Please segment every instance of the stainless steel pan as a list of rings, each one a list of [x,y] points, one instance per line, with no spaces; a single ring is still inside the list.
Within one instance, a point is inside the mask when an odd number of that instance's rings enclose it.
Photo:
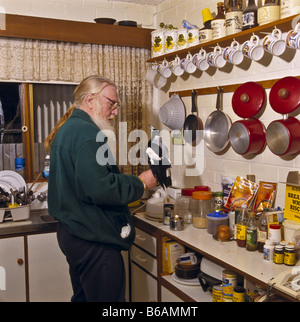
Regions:
[[[211,151],[215,153],[220,152],[225,149],[229,142],[229,135],[228,135],[232,122],[228,115],[224,113],[220,110],[221,106],[221,98],[222,88],[218,86],[218,90],[216,106],[216,111],[212,112],[207,119],[205,125],[205,132],[204,136],[206,145]]]

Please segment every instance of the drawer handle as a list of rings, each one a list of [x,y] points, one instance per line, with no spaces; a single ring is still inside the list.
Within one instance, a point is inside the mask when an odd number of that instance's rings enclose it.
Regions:
[[[144,258],[143,259],[140,255],[136,255],[136,259],[137,259],[142,262],[146,262],[148,260]]]
[[[136,239],[140,240],[138,241],[144,241],[142,242],[146,241],[146,238],[139,236],[141,235],[136,235]]]

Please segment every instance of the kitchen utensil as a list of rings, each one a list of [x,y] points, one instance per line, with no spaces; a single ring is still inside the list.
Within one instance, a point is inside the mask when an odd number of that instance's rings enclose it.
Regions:
[[[187,143],[192,144],[196,144],[199,142],[197,142],[200,137],[200,133],[199,133],[203,128],[202,122],[200,118],[197,116],[196,97],[197,93],[194,89],[192,92],[192,114],[188,115],[188,116],[185,120],[183,127],[184,129],[184,138]]]
[[[294,112],[300,105],[300,80],[295,77],[285,77],[275,83],[271,89],[269,98],[271,107],[277,112],[284,115],[282,120],[273,121],[268,127],[266,132],[267,144],[270,150],[276,155],[282,156],[285,155],[295,155],[300,153],[300,121],[294,117],[289,117],[288,114]]]
[[[279,56],[283,54],[286,48],[286,45],[285,40],[282,39],[282,34],[281,30],[277,29],[274,29],[271,34],[269,34],[263,38],[263,46],[266,51],[275,56]]]
[[[181,130],[183,126],[185,118],[185,108],[183,103],[179,95],[175,94],[173,95],[172,95],[170,100],[163,105],[160,109],[159,114],[159,118],[162,123],[167,126],[172,130]]]
[[[26,187],[26,183],[22,176],[17,173],[18,172],[7,170],[0,172],[0,180],[2,180],[6,182],[15,190],[19,190],[19,188]]]
[[[197,67],[193,64],[192,59],[193,57],[189,52],[186,57],[182,59],[180,64],[181,68],[187,72],[188,74],[192,74],[196,71]]]
[[[263,124],[257,118],[252,118],[247,120],[240,120],[234,123],[231,127],[229,134],[229,139],[232,146],[235,152],[239,154],[244,155],[257,154],[262,153],[266,145],[266,132]]]
[[[223,150],[227,146],[229,142],[228,134],[232,123],[230,118],[224,113],[220,110],[221,106],[221,98],[222,88],[218,86],[218,91],[216,105],[217,110],[211,113],[207,119],[205,124],[204,133],[205,143],[208,148],[213,152],[219,152]]]
[[[108,18],[97,18],[93,20],[97,23],[106,24],[111,24],[111,25],[115,23],[116,21],[116,19]]]
[[[244,57],[242,52],[240,49],[240,45],[237,41],[233,41],[230,46],[226,47],[223,52],[223,58],[227,61],[234,65],[238,65],[241,63],[242,63]]]
[[[242,51],[243,55],[254,61],[259,61],[264,55],[264,49],[260,44],[260,38],[256,35],[252,35],[250,39],[250,40],[245,41],[242,45]]]
[[[157,66],[157,72],[162,76],[165,78],[169,78],[172,74],[171,67],[170,69],[169,64],[167,60],[164,60],[162,63]]]
[[[298,23],[295,28],[295,29],[288,31],[290,32],[284,33],[283,39],[285,40],[287,48],[288,47],[294,49],[300,49],[300,23]]]
[[[226,60],[223,58],[222,49],[218,44],[214,49],[214,51],[209,53],[208,52],[207,58],[208,64],[211,66],[218,68],[223,68],[226,64]]]
[[[183,218],[176,215],[175,217],[171,218],[170,219],[170,230],[176,231],[180,231],[184,230],[184,220]]]
[[[242,118],[248,118],[253,117],[259,113],[263,108],[265,106],[266,98],[265,90],[263,88],[260,84],[253,82],[247,82],[237,88],[233,95],[232,100],[232,106],[235,113]]]

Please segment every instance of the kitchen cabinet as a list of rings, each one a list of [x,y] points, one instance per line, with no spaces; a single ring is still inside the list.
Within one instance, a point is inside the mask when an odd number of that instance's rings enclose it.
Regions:
[[[69,267],[65,257],[61,251],[57,242],[56,233],[46,233],[48,234],[28,235],[28,253],[29,297],[29,302],[69,302],[73,293],[69,273]]]
[[[157,271],[158,271],[157,264],[157,251],[156,238],[153,236],[138,228],[136,228],[136,238],[133,246],[130,251],[131,279],[131,296],[132,302],[152,302],[158,300],[158,294]]]
[[[0,288],[0,302],[25,302],[26,300],[25,258],[24,241],[24,237],[14,237],[12,238],[0,239],[0,266],[4,268],[5,272],[5,276],[1,275],[2,280],[4,277],[5,284],[5,288],[4,290]]]

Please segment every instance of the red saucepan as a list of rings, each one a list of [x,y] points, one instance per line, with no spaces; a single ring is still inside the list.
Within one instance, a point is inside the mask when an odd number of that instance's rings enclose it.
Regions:
[[[277,156],[289,155],[295,155],[300,153],[300,121],[294,117],[289,117],[289,113],[296,111],[300,105],[300,80],[295,77],[285,77],[274,84],[270,92],[269,100],[272,108],[277,112],[284,115],[283,120],[278,120],[274,121],[268,126],[266,136],[268,148]]]
[[[261,85],[254,82],[249,82],[240,86],[235,92],[232,99],[232,103],[233,109],[237,115],[243,118],[249,118],[247,119],[238,121],[233,124],[229,132],[229,140],[235,152],[242,155],[260,154],[266,148],[266,133],[264,125],[258,119],[254,118],[262,109],[265,105],[266,97],[265,92]]]
[[[192,92],[192,114],[188,115],[184,123],[183,130],[184,128],[184,138],[187,143],[194,145],[199,143],[199,139],[201,138],[200,131],[203,130],[203,127],[201,119],[200,119],[197,114],[196,99],[197,92],[194,90]]]

